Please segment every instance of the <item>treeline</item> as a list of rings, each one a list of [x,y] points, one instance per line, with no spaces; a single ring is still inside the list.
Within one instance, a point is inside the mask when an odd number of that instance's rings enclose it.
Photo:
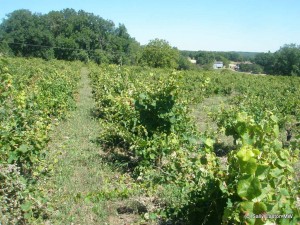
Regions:
[[[158,39],[151,40],[146,46],[142,46],[133,38],[128,33],[126,28],[122,23],[117,26],[111,21],[104,19],[91,13],[80,10],[78,12],[73,9],[65,9],[60,11],[52,11],[47,14],[41,14],[33,13],[28,10],[17,10],[7,15],[0,26],[0,55],[8,55],[24,57],[39,57],[47,60],[54,59],[67,60],[69,61],[78,60],[86,62],[90,60],[94,61],[99,64],[143,65],[143,66],[180,69],[191,69],[193,66],[186,58],[180,55],[178,49],[171,47],[167,41]]]
[[[269,52],[268,53],[246,52],[223,52],[201,51],[180,51],[181,55],[185,57],[189,57],[196,60],[196,63],[200,66],[205,69],[212,69],[212,64],[216,61],[223,61],[224,66],[228,68],[230,61],[239,62],[239,71],[257,73],[255,74],[263,73],[275,75],[300,76],[300,46],[295,44],[286,44],[277,51],[273,53]]]
[[[256,55],[253,61],[256,64],[262,67],[264,73],[269,74],[277,75],[300,76],[300,46],[295,44],[288,44],[290,45],[285,45],[279,49],[279,50],[274,53],[269,52],[267,53],[260,53]]]
[[[189,57],[196,60],[197,64],[204,68],[209,67],[207,68],[212,68],[212,64],[216,61],[222,61],[226,67],[228,67],[230,62],[230,61],[239,62],[249,61],[253,59],[257,53],[253,52],[226,52],[206,51],[180,51],[183,56],[188,57]]]
[[[111,21],[81,10],[77,12],[73,9],[65,9],[61,11],[52,11],[47,14],[41,14],[33,13],[28,10],[17,10],[7,15],[0,26],[0,53],[24,57],[38,57],[46,59],[80,60],[82,61],[93,60],[98,63],[135,64],[139,54],[140,46],[138,42],[128,34],[126,27],[121,23],[118,27]]]
[[[287,44],[282,47],[277,51],[273,53],[270,52],[266,53],[257,53],[253,59],[251,59],[251,63],[243,63],[239,65],[239,70],[243,72],[249,72],[257,74],[262,73],[275,75],[294,76],[300,76],[300,46],[295,44]]]

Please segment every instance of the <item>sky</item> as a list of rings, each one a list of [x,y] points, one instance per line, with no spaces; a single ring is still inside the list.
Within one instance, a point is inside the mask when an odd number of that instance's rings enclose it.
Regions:
[[[285,44],[300,44],[300,0],[84,0],[0,0],[0,20],[5,19],[7,14],[18,9],[28,9],[33,12],[40,13],[47,13],[53,10],[61,10],[65,8],[72,8],[76,10],[83,10],[112,21],[117,25],[121,23],[125,25],[130,35],[143,45],[156,38],[167,40],[173,46],[181,50],[233,51],[260,52],[276,51]]]

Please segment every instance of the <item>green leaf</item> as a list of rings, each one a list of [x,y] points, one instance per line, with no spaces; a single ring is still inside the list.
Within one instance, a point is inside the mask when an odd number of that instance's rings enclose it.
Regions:
[[[281,188],[280,191],[281,195],[288,196],[290,195],[288,190],[285,188]]]
[[[142,93],[138,96],[142,99],[146,99],[147,97],[148,96],[144,93]]]
[[[242,140],[243,144],[253,145],[254,141],[250,136],[248,133],[244,133],[241,137],[242,137]]]
[[[262,214],[266,212],[267,212],[267,206],[262,202],[255,202],[254,205],[253,210],[254,214],[259,215],[257,214]]]
[[[286,163],[278,159],[278,160],[275,161],[275,164],[279,167],[284,168],[288,165]]]
[[[10,164],[17,160],[18,156],[17,158],[17,154],[14,150],[13,152],[10,152],[8,160],[9,165]]]
[[[262,218],[256,218],[255,221],[254,225],[265,225],[265,223]]]
[[[263,184],[262,185],[262,191],[261,195],[260,195],[254,199],[257,201],[264,201],[272,196],[274,192],[274,189],[268,184],[269,185]]]
[[[227,194],[228,192],[228,188],[225,182],[225,181],[221,182],[220,181],[219,187],[222,192]],[[228,203],[227,201],[227,206],[230,207],[233,205],[232,204],[230,200],[230,199],[227,200],[230,201],[231,205],[231,206],[228,205]]]
[[[278,140],[274,140],[272,144],[273,144],[274,148],[280,150],[278,149],[282,150],[282,142],[281,142]]]
[[[249,224],[254,225],[255,221],[255,220],[256,219],[252,218],[252,215],[254,214],[253,211],[254,202],[247,201],[241,202],[240,205],[241,210],[243,213],[245,217],[247,222],[249,222],[246,224]]]
[[[25,212],[29,211],[31,209],[32,203],[30,202],[25,202],[25,203],[21,205],[21,209]]]
[[[30,212],[24,214],[24,218],[28,220],[32,217],[32,213]]]
[[[294,173],[295,171],[293,167],[289,165],[288,164],[286,168],[290,173]]]
[[[214,141],[212,139],[208,138],[207,138],[204,143],[207,147],[212,148],[214,143]]]
[[[242,173],[246,173],[250,175],[254,175],[256,171],[257,167],[257,164],[256,159],[252,158],[249,159],[249,160],[245,162],[243,161],[240,162],[241,167],[241,171]]]
[[[243,161],[247,161],[251,158],[255,157],[255,156],[259,155],[259,150],[255,149],[252,149],[252,147],[247,145],[245,146],[244,146],[237,152],[237,156],[239,160]]]
[[[267,165],[258,165],[256,171],[255,176],[261,180],[263,180],[267,177],[269,169],[269,166]]]
[[[251,175],[251,177],[247,179],[243,179],[238,182],[237,188],[237,192],[238,194],[242,199],[251,200],[256,197],[257,197],[262,193],[260,181],[255,177],[254,179]]]
[[[272,177],[277,178],[284,172],[284,170],[277,168],[273,168],[275,169],[271,169],[270,174]]]
[[[156,155],[152,153],[149,155],[150,159],[154,160],[156,157]]]
[[[279,152],[279,156],[281,160],[285,160],[290,158],[290,156],[288,150],[282,150]]]
[[[270,118],[273,122],[278,123],[278,118],[276,116],[272,115],[271,117],[270,115]]]
[[[237,119],[239,122],[243,122],[247,121],[248,117],[247,113],[245,112],[240,112],[242,113],[238,113],[237,118]]]
[[[233,208],[233,204],[230,198],[228,198],[227,201],[227,207],[231,208],[232,206]]]
[[[27,145],[23,144],[17,149],[17,150],[23,153],[25,153],[29,150]]]
[[[276,124],[275,126],[274,124],[273,131],[275,135],[275,137],[278,137],[279,135],[279,126]]]
[[[261,184],[259,180],[257,179],[259,178],[255,178],[251,181],[251,185],[248,191],[248,195],[250,199],[252,199],[259,196],[262,193],[261,188]]]
[[[154,213],[150,213],[149,215],[149,219],[152,220],[153,220],[157,219],[157,215]]]
[[[254,202],[246,201],[242,202],[241,201],[240,206],[242,211],[247,214],[253,214],[253,210]]]
[[[259,154],[259,150],[255,149],[250,148],[252,147],[247,146],[243,146],[239,152],[238,151],[237,156],[239,160],[240,168],[242,173],[246,173],[250,175],[255,174],[255,172],[257,168],[257,161],[254,157],[258,155]]]
[[[238,194],[241,198],[246,199],[247,199],[248,195],[248,190],[250,187],[252,178],[250,177],[249,179],[241,180],[238,182],[237,191]]]

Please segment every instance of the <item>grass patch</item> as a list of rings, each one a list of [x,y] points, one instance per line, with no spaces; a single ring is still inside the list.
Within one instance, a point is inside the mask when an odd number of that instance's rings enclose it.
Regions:
[[[95,141],[101,129],[97,120],[91,113],[95,104],[92,98],[92,91],[89,82],[87,69],[83,69],[79,92],[77,98],[77,107],[75,111],[71,112],[67,120],[63,121],[54,129],[49,147],[49,160],[58,159],[58,161],[55,165],[52,176],[46,184],[46,188],[49,193],[50,203],[53,209],[48,224],[114,224],[112,223],[106,223],[110,220],[118,220],[112,218],[117,217],[117,207],[113,207],[116,200],[122,204],[123,199],[129,198],[133,193],[131,185],[125,183],[130,183],[130,178],[125,177],[118,172],[110,165],[101,159],[102,150]]]
[[[233,143],[233,138],[222,133],[218,131],[218,127],[216,123],[212,119],[211,115],[216,114],[222,108],[229,108],[229,102],[230,97],[226,96],[211,96],[213,97],[206,98],[200,103],[196,105],[190,105],[191,112],[191,116],[194,118],[195,124],[199,132],[203,134],[208,137],[214,138],[216,142],[214,147],[215,153],[219,156],[223,156],[229,151],[234,148]]]

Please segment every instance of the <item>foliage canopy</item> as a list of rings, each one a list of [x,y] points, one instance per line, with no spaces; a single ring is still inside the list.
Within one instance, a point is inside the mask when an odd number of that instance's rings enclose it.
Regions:
[[[144,48],[141,59],[142,63],[151,67],[158,68],[178,68],[179,55],[179,51],[176,49],[171,47],[167,41],[159,39],[155,39],[151,41],[144,47]]]
[[[300,46],[295,44],[288,44],[290,45],[285,45],[279,49],[279,50],[274,53],[262,53],[257,55],[254,60],[257,64],[262,66],[264,69],[265,73],[277,75],[299,76],[300,76]]]
[[[10,52],[14,55],[28,57],[40,57],[46,59],[51,59],[53,58],[67,60],[76,60],[87,61],[90,59],[98,63],[108,63],[129,64],[135,62],[136,55],[139,50],[139,45],[128,33],[126,28],[122,23],[117,26],[111,21],[104,19],[91,13],[80,10],[78,12],[73,9],[66,9],[59,11],[52,11],[47,14],[35,14],[27,10],[17,10],[9,14],[0,26],[0,49],[4,52]]]

